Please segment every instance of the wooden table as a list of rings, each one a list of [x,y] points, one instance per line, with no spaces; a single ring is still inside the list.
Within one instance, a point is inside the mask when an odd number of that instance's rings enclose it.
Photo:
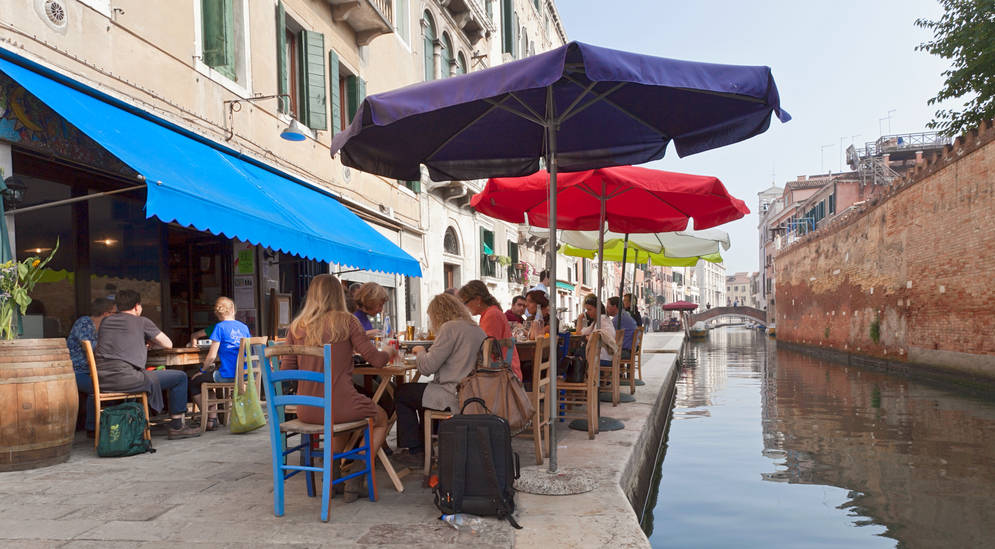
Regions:
[[[396,366],[390,365],[383,367],[354,367],[354,374],[377,377],[379,382],[377,388],[372,397],[373,402],[377,405],[384,394],[389,390],[393,393],[390,381],[397,379],[404,382],[408,373],[414,371],[415,375],[410,381],[415,382],[419,377],[413,354],[405,357],[403,366]],[[403,492],[404,488],[401,479],[411,471],[406,467],[400,471],[396,471],[382,448],[377,451],[377,456],[398,492]],[[396,410],[393,415],[389,417],[386,429],[388,433],[397,421]]]
[[[207,356],[209,348],[187,347],[170,349],[156,348],[149,349],[146,363],[147,367],[164,365],[168,368],[173,369],[180,369],[187,370],[194,366],[201,366]]]

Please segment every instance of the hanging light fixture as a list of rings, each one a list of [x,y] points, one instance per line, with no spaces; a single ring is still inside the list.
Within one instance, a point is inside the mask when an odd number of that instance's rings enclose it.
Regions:
[[[291,119],[291,121],[287,127],[281,132],[280,137],[286,140],[296,142],[302,141],[306,139],[307,133],[301,125],[296,119]]]

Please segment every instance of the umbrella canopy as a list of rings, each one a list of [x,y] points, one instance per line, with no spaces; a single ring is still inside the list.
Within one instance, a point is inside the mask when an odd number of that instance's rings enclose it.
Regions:
[[[711,229],[699,231],[683,231],[659,233],[638,233],[629,235],[629,248],[670,258],[683,258],[718,254],[723,250],[728,250],[731,245],[728,233],[720,230]],[[566,244],[567,254],[581,257],[594,258],[599,246],[599,233],[595,231],[562,231],[557,239]],[[607,231],[604,235],[604,246],[606,257],[616,247],[620,253],[625,235]],[[530,233],[546,237],[548,232],[541,229],[531,229]]]
[[[723,259],[720,253],[715,253],[682,257],[669,257],[663,254],[642,251],[630,245],[627,252],[622,241],[615,241],[610,244],[606,242],[604,251],[601,256],[605,261],[620,262],[624,260],[626,264],[650,264],[661,267],[693,267],[701,260],[716,263],[721,263]],[[559,250],[565,255],[593,259],[597,254],[597,250],[591,250],[565,245]]]
[[[340,154],[343,165],[395,179],[419,180],[423,163],[434,181],[524,176],[537,172],[544,158],[549,169],[549,225],[553,232],[547,256],[550,278],[556,281],[555,240],[557,203],[557,173],[642,163],[663,157],[672,140],[680,157],[734,143],[767,131],[773,112],[784,123],[791,118],[780,106],[778,93],[769,67],[708,64],[652,57],[573,42],[551,51],[462,76],[415,85],[365,98],[347,129],[333,138],[329,153]],[[556,394],[557,318],[553,315],[550,322],[551,394]],[[550,471],[556,471],[556,444],[550,447]],[[652,232],[683,229],[687,222],[656,228]],[[555,399],[550,399],[550,416],[555,418]],[[550,439],[555,440],[555,421],[550,426]],[[700,223],[696,218],[695,228],[714,226]]]
[[[557,227],[566,230],[598,230],[602,225],[602,201],[605,207],[604,216],[610,231],[618,233],[652,233],[685,230],[690,218],[694,219],[694,229],[705,229],[738,219],[750,212],[744,202],[730,195],[720,180],[715,177],[685,174],[631,166],[620,166],[572,173],[560,173],[557,179]],[[543,170],[530,176],[515,178],[493,178],[488,181],[482,192],[473,197],[471,204],[476,210],[489,216],[517,223],[527,222],[532,226],[549,227],[548,208],[549,174]]]
[[[674,301],[676,302],[669,303],[662,306],[663,310],[668,310],[689,311],[697,309],[699,306],[698,304],[686,301]]]
[[[735,143],[767,131],[772,113],[785,123],[791,118],[780,106],[777,89],[769,67],[711,64],[647,56],[573,42],[554,50],[457,77],[426,82],[366,97],[349,127],[332,139],[331,154],[340,153],[344,165],[395,179],[419,180],[421,163],[428,166],[430,177],[436,181],[521,176],[539,171],[539,160],[555,151],[560,170],[571,171],[642,163],[663,157],[672,140],[680,157]],[[556,127],[555,143],[547,133]]]

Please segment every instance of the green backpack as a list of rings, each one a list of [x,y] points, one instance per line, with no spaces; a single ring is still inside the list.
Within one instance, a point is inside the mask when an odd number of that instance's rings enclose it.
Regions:
[[[116,457],[129,456],[145,452],[154,453],[150,440],[144,439],[144,433],[147,427],[147,423],[142,405],[135,402],[127,402],[106,408],[101,411],[99,440],[97,448],[98,455],[102,457]]]

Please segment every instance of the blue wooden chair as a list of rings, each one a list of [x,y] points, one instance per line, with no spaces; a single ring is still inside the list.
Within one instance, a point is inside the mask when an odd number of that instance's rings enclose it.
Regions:
[[[305,471],[309,497],[314,497],[314,472],[322,473],[322,501],[321,520],[327,522],[332,485],[366,474],[369,500],[377,500],[373,453],[371,449],[372,418],[339,424],[333,422],[331,345],[320,346],[283,345],[256,346],[255,351],[261,358],[271,442],[274,483],[274,512],[276,516],[284,516],[284,486],[286,479]],[[287,355],[310,356],[324,359],[324,372],[279,369],[279,357]],[[322,425],[306,423],[297,419],[285,420],[284,407],[302,405],[323,408],[324,421]],[[281,384],[289,381],[310,381],[324,384],[323,397],[283,394]],[[353,431],[363,431],[362,445],[341,453],[333,453],[333,436]],[[331,467],[334,460],[361,460],[365,465],[364,469],[338,479],[332,480]],[[301,465],[290,465],[286,457],[295,452],[301,452]],[[290,436],[300,435],[299,444],[290,448]],[[320,436],[324,442],[322,448],[316,448],[314,442]],[[315,456],[321,456],[321,467],[314,466]]]

